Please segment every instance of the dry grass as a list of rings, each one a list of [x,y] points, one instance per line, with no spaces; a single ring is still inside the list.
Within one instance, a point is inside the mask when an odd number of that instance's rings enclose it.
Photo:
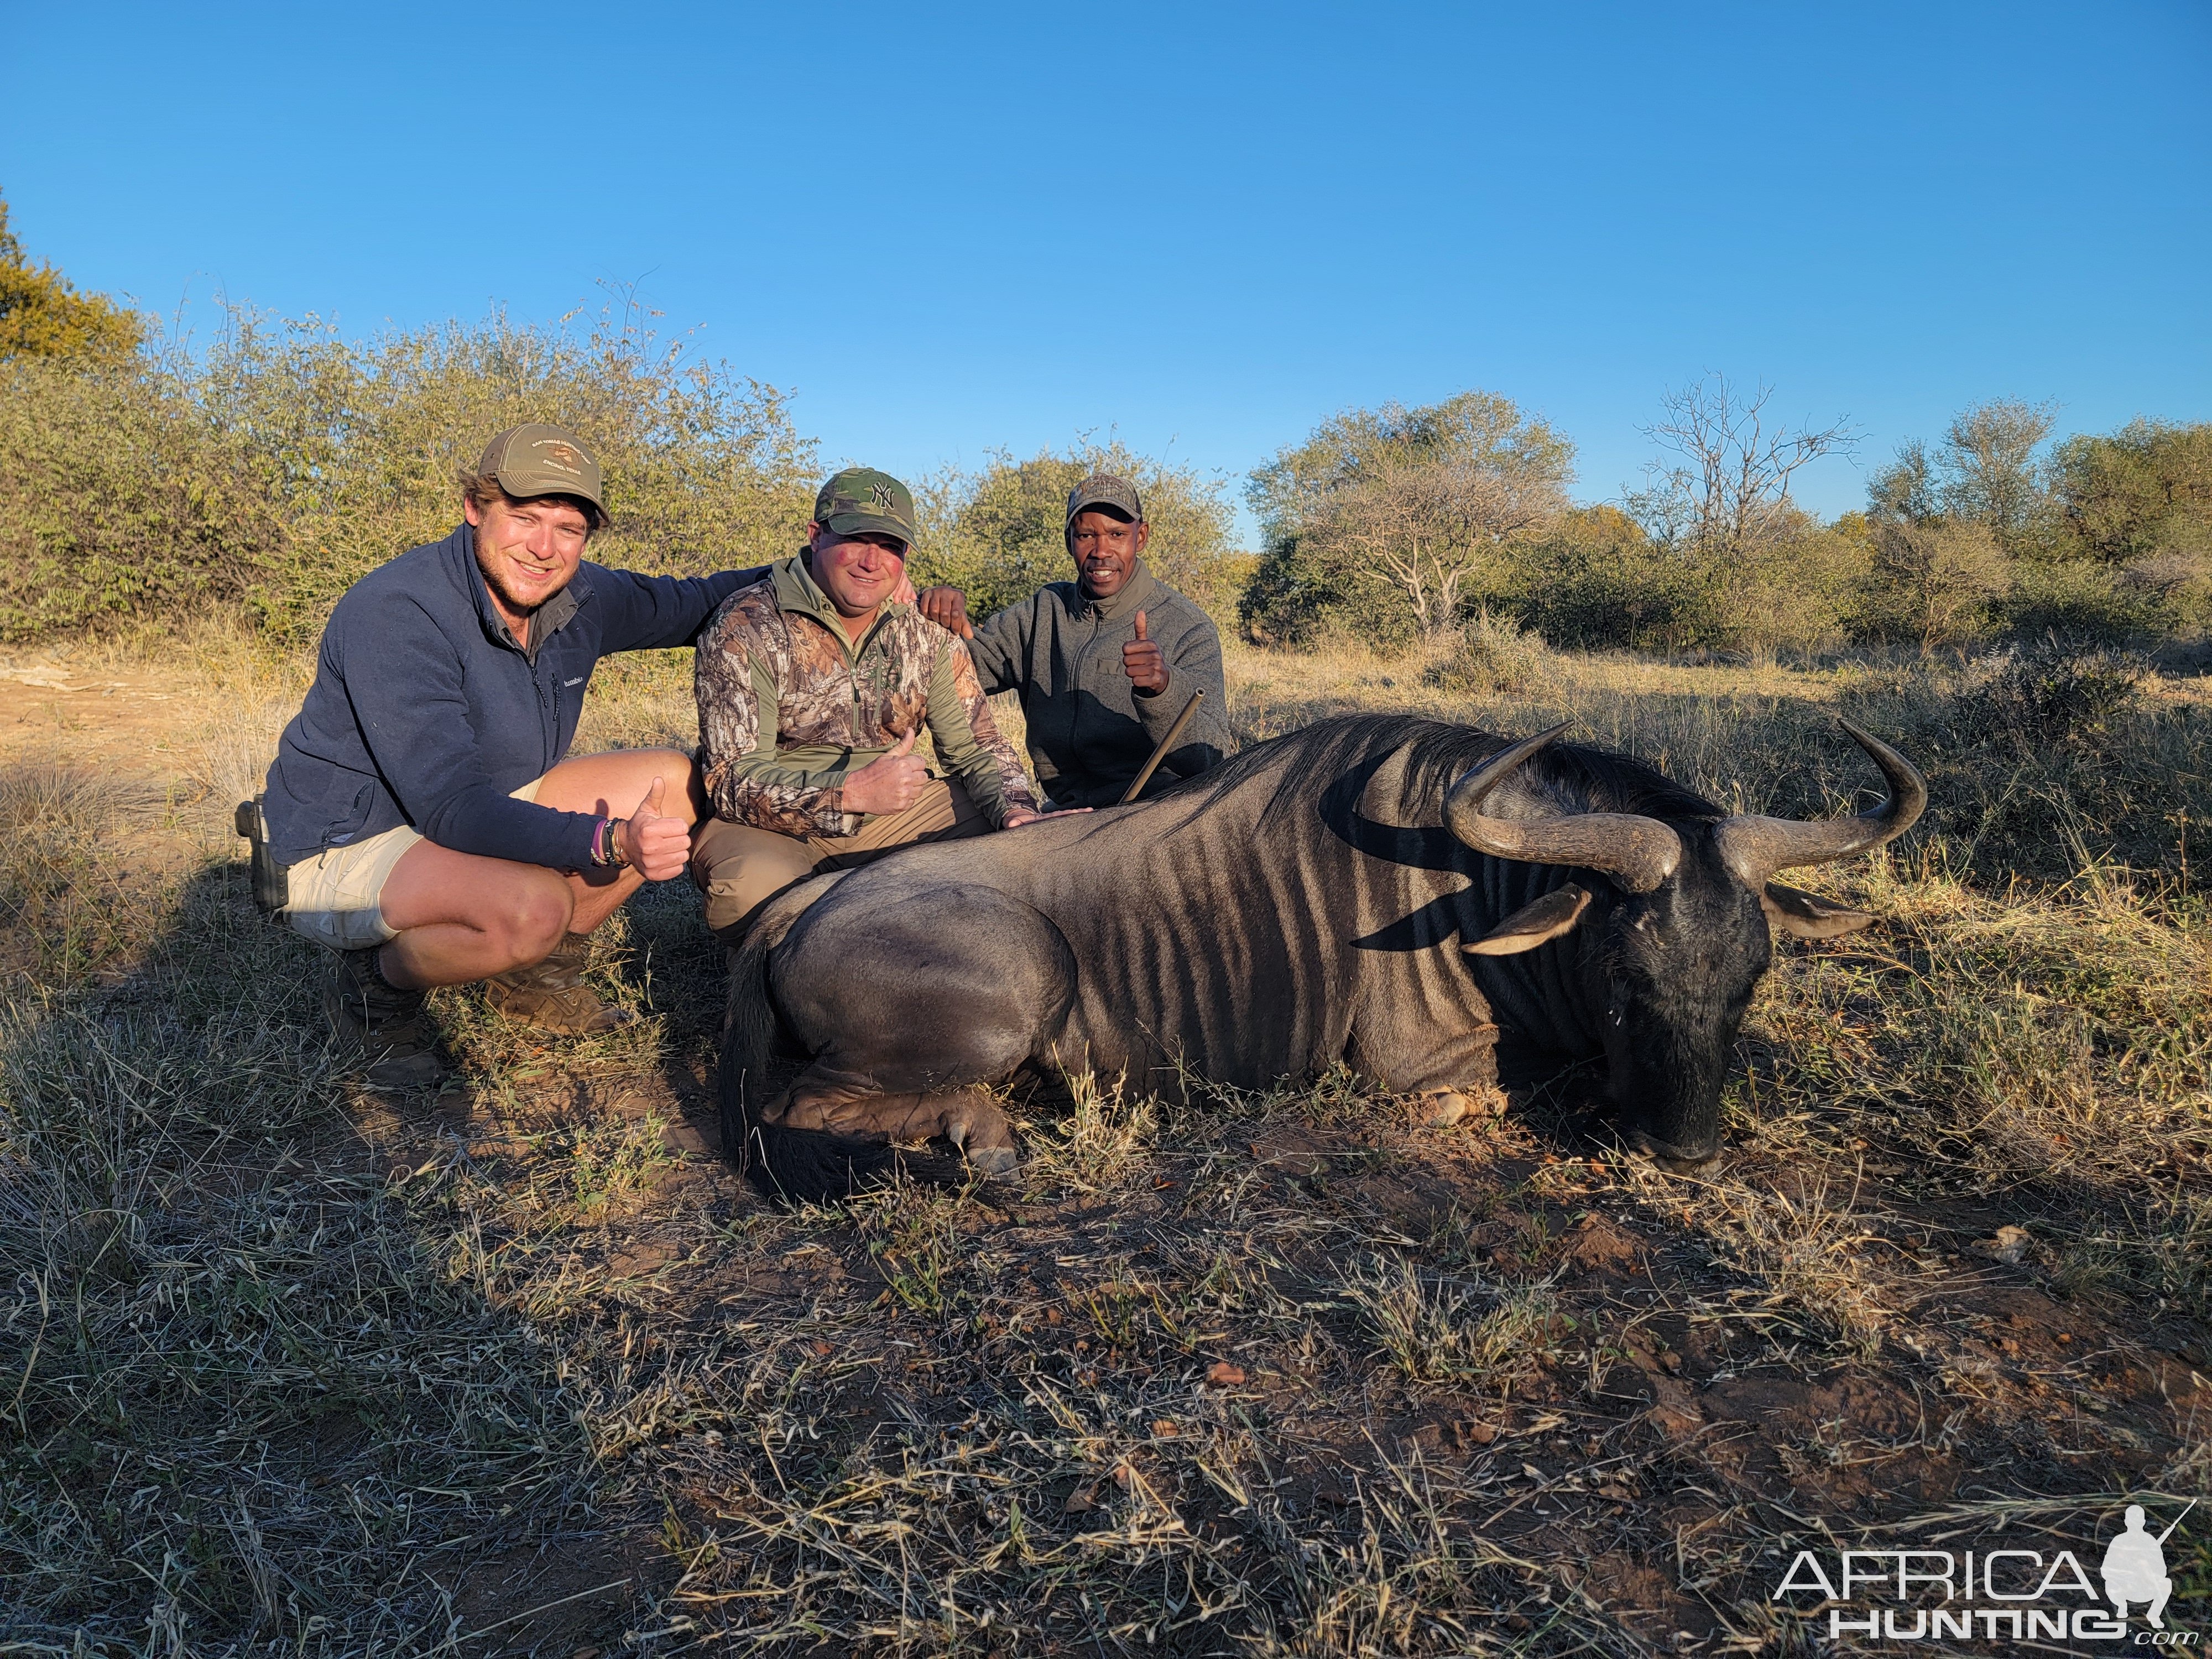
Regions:
[[[2027,748],[1958,714],[1997,671],[1972,664],[1680,669],[1492,641],[1474,664],[1231,652],[1232,716],[1248,740],[1340,708],[1395,707],[1522,730],[1570,715],[1735,805],[1792,811],[1850,802],[1872,780],[1831,718],[1846,710],[1925,756],[1939,800],[1931,828],[1888,857],[1818,875],[1887,919],[1872,933],[1779,955],[1724,1103],[1731,1157],[1711,1181],[1666,1177],[1591,1139],[1578,1079],[1517,1096],[1505,1119],[1433,1130],[1342,1078],[1173,1110],[1106,1083],[1019,1103],[1033,1156],[1018,1184],[882,1192],[827,1210],[769,1206],[714,1157],[708,1102],[720,965],[682,887],[649,893],[599,945],[596,971],[646,1018],[610,1038],[544,1042],[495,1018],[470,990],[437,999],[460,1082],[434,1103],[363,1095],[322,1049],[311,949],[254,918],[221,819],[296,696],[299,667],[216,640],[174,743],[134,770],[20,759],[0,787],[0,1648],[104,1655],[793,1652],[1414,1654],[1814,1650],[1815,1632],[1765,1592],[1790,1549],[1865,1529],[2007,1513],[2080,1516],[2086,1540],[2127,1489],[2202,1490],[2212,1367],[2207,920],[2184,836],[2207,814],[2212,722],[2199,684],[2153,678],[2096,727]],[[687,740],[689,667],[672,655],[602,671],[585,728],[591,744]]]

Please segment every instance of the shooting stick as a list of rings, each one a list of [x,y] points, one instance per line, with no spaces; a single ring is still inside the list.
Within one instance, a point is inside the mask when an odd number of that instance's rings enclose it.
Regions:
[[[1194,691],[1170,727],[1159,742],[1141,769],[1129,786],[1118,804],[1127,804],[1136,799],[1141,790],[1183,732],[1206,693],[1201,689]]]

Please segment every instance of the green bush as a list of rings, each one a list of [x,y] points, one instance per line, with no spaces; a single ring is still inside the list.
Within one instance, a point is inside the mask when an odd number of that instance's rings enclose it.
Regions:
[[[1422,685],[1457,696],[1481,697],[1524,694],[1546,678],[1552,658],[1541,636],[1507,617],[1485,611],[1449,634],[1432,636],[1429,641],[1430,659],[1419,676]]]
[[[2014,567],[1991,531],[1984,523],[1884,517],[1871,527],[1872,564],[1853,613],[1854,631],[1863,638],[1905,641],[1927,648],[1976,642],[1987,636],[2014,582]]]
[[[2130,580],[2126,570],[2094,560],[2075,559],[2058,562],[2021,561],[2014,568],[2013,583],[1996,606],[1998,626],[2006,635],[2031,638],[2051,636],[2083,641],[2118,642],[2169,632],[2178,616],[2154,588]]]
[[[288,557],[283,519],[262,490],[247,457],[210,425],[170,379],[135,362],[94,367],[59,358],[19,356],[0,364],[0,637],[13,641],[102,628],[137,616],[164,617],[210,604],[242,605],[265,620],[282,602]]]
[[[1601,506],[1563,515],[1549,536],[1527,548],[1517,583],[1519,615],[1547,638],[1560,645],[1673,652],[1698,649],[1763,653],[1781,647],[1814,647],[1838,637],[1863,580],[1869,556],[1864,542],[1795,513],[1770,536],[1747,544],[1726,558],[1656,541],[1620,510]]]
[[[520,326],[498,315],[473,326],[453,323],[350,343],[314,319],[274,322],[243,313],[194,374],[192,392],[210,422],[241,449],[287,526],[288,564],[271,611],[287,628],[318,629],[331,602],[365,572],[409,547],[443,537],[460,520],[456,477],[495,431],[526,420],[550,421],[576,430],[597,452],[605,470],[613,527],[592,541],[594,560],[653,571],[690,574],[780,557],[799,545],[816,483],[813,446],[792,428],[783,395],[659,338],[634,307],[611,307],[588,328]]]
[[[2142,561],[2176,547],[2203,547],[2212,536],[2212,422],[2184,425],[2138,419],[2112,435],[2075,437],[2057,447],[2048,471],[2076,556],[2120,564]]]
[[[237,312],[219,342],[201,357],[121,363],[17,356],[0,367],[0,634],[16,639],[117,625],[198,604],[238,604],[280,635],[313,636],[339,593],[368,570],[411,546],[444,537],[461,519],[456,477],[497,429],[526,420],[553,420],[582,434],[605,464],[613,528],[592,541],[594,560],[682,574],[768,561],[799,545],[815,485],[813,447],[792,428],[782,395],[659,340],[633,310],[620,310],[585,328],[452,324],[349,343],[312,318],[294,323]]]
[[[1555,644],[1583,648],[1675,649],[1691,641],[1707,603],[1703,583],[1688,562],[1659,549],[1636,523],[1616,508],[1597,506],[1562,515],[1550,534],[1528,549],[1522,579],[1517,585],[1521,618]]]
[[[2014,647],[1984,659],[1951,699],[1948,716],[1951,733],[1967,743],[2002,744],[2030,755],[2045,753],[2058,744],[2086,744],[2106,732],[2112,720],[2137,703],[2140,685],[2151,672],[2148,660],[2109,648],[2084,650],[2054,638],[2023,647]]]

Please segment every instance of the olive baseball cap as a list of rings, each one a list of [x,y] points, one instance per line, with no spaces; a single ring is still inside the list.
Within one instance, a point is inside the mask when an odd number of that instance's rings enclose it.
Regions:
[[[1068,496],[1065,528],[1071,531],[1077,517],[1085,511],[1101,507],[1112,509],[1133,522],[1143,523],[1145,517],[1140,495],[1131,482],[1112,474],[1093,473],[1076,485]]]
[[[592,505],[603,522],[610,516],[604,501],[602,468],[594,455],[576,434],[556,425],[532,422],[509,428],[495,436],[484,451],[476,471],[478,477],[494,478],[508,496],[521,499],[553,495],[576,496]]]
[[[873,533],[891,536],[910,549],[916,538],[915,505],[910,492],[902,482],[878,470],[855,466],[836,473],[820,488],[814,507],[813,521],[836,535],[848,537]]]

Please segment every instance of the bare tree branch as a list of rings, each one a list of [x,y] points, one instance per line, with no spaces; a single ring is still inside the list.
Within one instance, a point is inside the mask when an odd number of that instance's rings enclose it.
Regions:
[[[1790,479],[1804,466],[1829,454],[1850,453],[1857,435],[1846,421],[1819,429],[1769,426],[1772,387],[1761,385],[1747,398],[1738,393],[1723,375],[1717,374],[1664,397],[1665,418],[1644,430],[1646,435],[1682,458],[1684,465],[1651,471],[1649,488],[1627,496],[1630,510],[1659,541],[1722,557],[1765,540],[1790,520]]]

